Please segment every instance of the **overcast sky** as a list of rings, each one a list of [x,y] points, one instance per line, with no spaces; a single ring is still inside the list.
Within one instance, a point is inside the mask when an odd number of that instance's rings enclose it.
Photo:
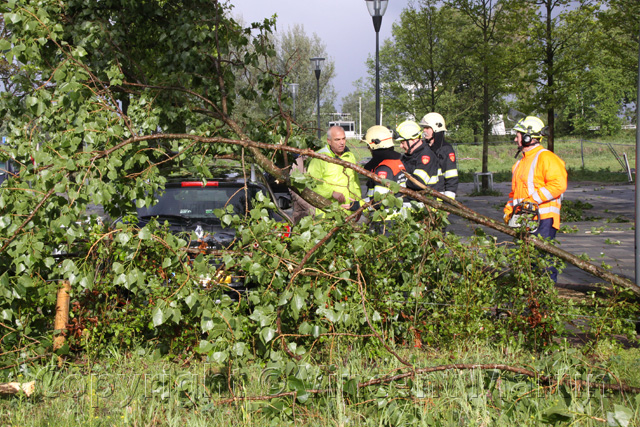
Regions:
[[[342,97],[353,91],[352,83],[359,78],[367,76],[365,61],[370,56],[375,57],[375,33],[371,17],[368,12],[365,0],[229,0],[234,6],[233,15],[242,18],[246,24],[253,22],[260,22],[265,18],[277,14],[277,32],[285,32],[295,24],[301,24],[309,35],[316,33],[326,45],[328,54],[335,61],[336,75],[333,84],[338,93],[337,108],[341,105]],[[391,36],[391,24],[398,19],[403,8],[407,7],[409,0],[390,0],[387,10],[383,18],[380,33],[380,45]],[[311,67],[308,72],[312,73]]]

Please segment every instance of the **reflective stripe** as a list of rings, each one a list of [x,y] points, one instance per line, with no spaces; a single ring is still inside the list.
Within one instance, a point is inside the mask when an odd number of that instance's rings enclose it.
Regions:
[[[390,190],[386,187],[380,185],[376,185],[374,189],[374,193],[386,194],[390,192]]]
[[[415,202],[415,200],[412,204],[412,202],[403,202],[403,208],[412,209],[421,209],[425,207],[424,203],[420,202]]]
[[[443,194],[448,197],[452,199],[455,199],[456,193],[451,191],[445,191]]]
[[[550,206],[549,207],[539,208],[539,212],[541,216],[547,214],[556,214],[560,215],[560,207]]]
[[[449,178],[456,177],[458,176],[458,172],[457,169],[453,169],[445,172],[444,176],[446,177],[444,178]]]
[[[544,187],[537,190],[540,192],[545,196],[547,200],[551,200],[553,199],[553,195]]]
[[[537,192],[532,195],[533,200],[540,205],[543,201],[541,197],[540,197]]]
[[[368,197],[373,197],[375,192],[375,189],[373,188],[369,188],[366,195]]]
[[[512,173],[516,171],[517,171],[518,166],[522,159],[519,159],[515,164],[513,168],[512,169]]]
[[[562,195],[558,198],[553,198],[552,194],[544,187],[540,188],[539,191],[548,199],[545,201],[540,197],[535,189],[534,183],[534,179],[535,173],[537,167],[537,163],[541,153],[549,150],[545,149],[540,149],[536,154],[531,164],[528,176],[527,186],[530,197],[539,204],[545,203],[554,202],[560,203]],[[543,212],[542,207],[540,210],[540,214],[547,213],[552,213],[556,211]],[[557,213],[559,214],[559,208]],[[548,208],[544,208],[545,210]]]
[[[420,169],[415,169],[414,174],[418,176],[428,185],[433,185],[437,183],[438,181],[438,177],[436,176],[430,177],[424,170]]]
[[[527,183],[528,192],[530,197],[534,196],[535,191],[534,182],[535,171],[537,166],[537,163],[540,153],[547,150],[545,149],[541,149],[543,150],[538,151],[532,161],[529,171]]]

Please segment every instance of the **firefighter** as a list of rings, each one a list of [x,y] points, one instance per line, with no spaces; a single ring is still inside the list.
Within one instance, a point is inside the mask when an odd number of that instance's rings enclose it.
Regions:
[[[405,121],[396,127],[397,136],[395,140],[400,142],[405,154],[402,155],[401,160],[409,176],[406,182],[406,187],[417,191],[422,190],[424,185],[435,189],[438,183],[438,168],[436,155],[429,146],[421,139],[422,130],[418,124],[413,121]]]
[[[455,199],[458,185],[458,172],[455,152],[453,148],[445,139],[446,126],[444,118],[438,113],[432,112],[425,115],[422,119],[419,124],[423,129],[423,137],[425,141],[436,155],[438,159],[438,169],[439,182],[435,189],[451,199]]]
[[[518,145],[517,158],[522,151],[523,157],[516,162],[512,169],[512,187],[507,204],[504,209],[504,221],[508,224],[514,214],[514,208],[523,203],[536,204],[539,214],[539,224],[537,229],[533,234],[546,239],[554,239],[557,231],[560,227],[560,215],[562,195],[567,190],[567,174],[564,161],[555,154],[540,145],[545,135],[545,127],[543,121],[534,116],[529,116],[518,121],[513,129],[517,132],[514,140]],[[549,270],[552,280],[557,281],[557,271],[554,267]]]
[[[365,142],[370,149],[372,157],[370,161],[364,165],[365,169],[374,173],[381,178],[400,183],[400,185],[404,185],[406,178],[403,172],[405,167],[400,160],[402,156],[394,150],[393,134],[389,129],[383,126],[377,125],[368,129],[363,142]],[[367,181],[367,201],[372,200],[375,193],[385,194],[390,191],[385,185],[377,183],[371,179]]]

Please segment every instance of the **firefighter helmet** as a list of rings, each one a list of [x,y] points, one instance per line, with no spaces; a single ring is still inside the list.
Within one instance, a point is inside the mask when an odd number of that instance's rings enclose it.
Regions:
[[[546,129],[543,121],[535,116],[528,116],[524,118],[519,120],[514,127],[513,130],[519,132],[523,134],[522,141],[522,145],[526,147],[531,144],[533,139],[541,141],[546,134]]]
[[[433,112],[425,115],[420,122],[419,125],[423,127],[428,127],[432,128],[434,132],[446,131],[445,121],[443,117],[438,113]]]
[[[380,125],[376,125],[369,128],[366,133],[365,137],[362,141],[366,143],[370,149],[375,150],[377,149],[390,148],[394,146],[393,137],[392,132],[387,128]]]
[[[401,123],[397,126],[396,131],[397,135],[396,137],[396,141],[400,141],[411,140],[420,138],[422,132],[422,128],[418,124],[413,121],[408,120]]]

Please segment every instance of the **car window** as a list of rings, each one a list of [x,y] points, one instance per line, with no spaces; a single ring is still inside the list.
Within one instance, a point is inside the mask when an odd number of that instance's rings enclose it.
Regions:
[[[214,210],[223,208],[228,205],[232,205],[235,213],[242,215],[245,213],[246,205],[246,197],[247,193],[243,187],[235,187],[169,187],[165,189],[165,193],[160,197],[157,204],[148,208],[142,208],[138,210],[140,216],[173,215],[196,218],[215,218]],[[256,194],[255,189],[249,188],[249,194],[250,200]]]

